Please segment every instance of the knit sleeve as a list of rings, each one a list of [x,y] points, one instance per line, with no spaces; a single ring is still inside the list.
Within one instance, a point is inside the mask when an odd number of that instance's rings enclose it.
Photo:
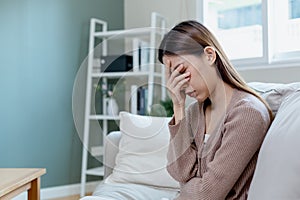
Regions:
[[[174,116],[169,124],[170,136],[171,134],[169,147],[167,155],[168,161],[167,169],[169,173],[173,178],[179,182],[185,182],[195,176],[198,168],[197,159],[197,150],[195,145],[193,142],[193,135],[191,131],[190,125],[188,121],[188,117],[189,113],[187,112],[185,117],[180,122],[175,125],[175,121]]]
[[[240,107],[238,108],[234,108],[228,115],[224,125],[222,142],[220,147],[216,152],[214,158],[207,166],[207,170],[202,177],[194,177],[185,184],[183,186],[186,193],[191,193],[187,195],[193,197],[193,199],[206,200],[210,199],[217,200],[225,199],[228,194],[243,172],[254,155],[259,150],[269,125],[270,121],[268,115],[264,112],[259,111],[252,107]]]

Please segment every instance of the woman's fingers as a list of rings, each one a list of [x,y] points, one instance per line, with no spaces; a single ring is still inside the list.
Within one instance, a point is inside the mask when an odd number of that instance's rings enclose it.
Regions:
[[[169,80],[169,81],[172,85],[176,86],[180,81],[185,80],[185,79],[190,77],[190,72],[184,73],[185,74],[180,74],[178,75],[177,73],[177,76],[173,74],[176,72],[173,72]]]
[[[179,79],[183,77],[183,76],[180,75],[185,74],[180,72],[183,71],[184,68],[183,65],[179,65],[179,66],[175,68],[171,68],[171,75],[169,76],[169,80],[173,82],[177,77],[181,77]]]
[[[185,68],[183,64],[178,65],[180,66],[175,66],[173,70],[174,71],[178,71],[176,72],[181,74],[185,72],[186,68],[186,66]]]
[[[167,82],[167,86],[170,91],[170,92],[175,93],[180,93],[183,89],[184,91],[184,86],[187,86],[187,84],[190,79],[190,73],[188,72],[183,74],[182,74],[176,77],[172,80],[171,79]]]
[[[179,91],[178,92],[183,90],[185,89],[184,86],[187,86],[188,81],[190,80],[190,76],[185,74],[183,75],[179,76],[181,77],[177,77],[175,78],[179,80],[173,82],[173,84],[175,91]]]
[[[176,66],[171,66],[171,64],[170,60],[166,60],[165,62],[166,70],[165,72],[167,80],[167,87],[169,91],[171,94],[173,101],[173,103],[180,104],[180,105],[184,103],[186,95],[184,91],[186,86],[188,86],[188,82],[190,79],[190,72],[186,72],[186,67],[182,64],[180,64]]]
[[[190,78],[188,75],[186,78],[182,79],[178,82],[175,84],[173,81],[168,87],[168,89],[172,97],[173,104],[182,105],[184,105],[185,100],[186,96],[185,91],[185,87],[183,86],[187,85]]]

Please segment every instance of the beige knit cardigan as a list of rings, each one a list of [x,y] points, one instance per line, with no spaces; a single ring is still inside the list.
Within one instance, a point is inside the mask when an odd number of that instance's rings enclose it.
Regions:
[[[170,121],[169,126],[171,136],[168,154],[168,164],[167,169],[170,175],[180,183],[180,195],[175,199],[180,200],[230,200],[234,199],[243,200],[247,199],[247,194],[254,172],[258,154],[261,145],[270,124],[270,119],[267,108],[258,98],[246,92],[235,89],[225,114],[220,122],[218,127],[212,132],[206,144],[204,144],[205,120],[203,105],[196,102],[188,107],[185,118],[174,126],[174,118]]]

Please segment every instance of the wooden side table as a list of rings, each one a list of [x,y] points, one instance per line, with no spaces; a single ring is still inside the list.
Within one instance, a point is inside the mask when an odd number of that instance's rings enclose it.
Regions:
[[[0,200],[7,200],[12,198],[25,191],[28,191],[28,200],[39,200],[40,198],[40,177],[44,174],[46,173],[46,169],[30,168],[0,168]]]

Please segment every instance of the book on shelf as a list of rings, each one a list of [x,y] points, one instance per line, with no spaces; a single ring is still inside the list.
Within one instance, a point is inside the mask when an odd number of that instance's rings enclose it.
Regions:
[[[142,115],[146,115],[147,113],[147,109],[148,93],[148,88],[146,87],[139,87],[137,90],[137,114]]]
[[[149,71],[149,64],[148,66],[150,59],[150,52],[149,43],[145,41],[138,38],[134,38],[133,41],[133,70],[134,72],[143,71]]]
[[[131,85],[131,92],[130,96],[131,102],[131,113],[133,114],[137,114],[137,104],[138,100],[137,95],[137,85]]]

